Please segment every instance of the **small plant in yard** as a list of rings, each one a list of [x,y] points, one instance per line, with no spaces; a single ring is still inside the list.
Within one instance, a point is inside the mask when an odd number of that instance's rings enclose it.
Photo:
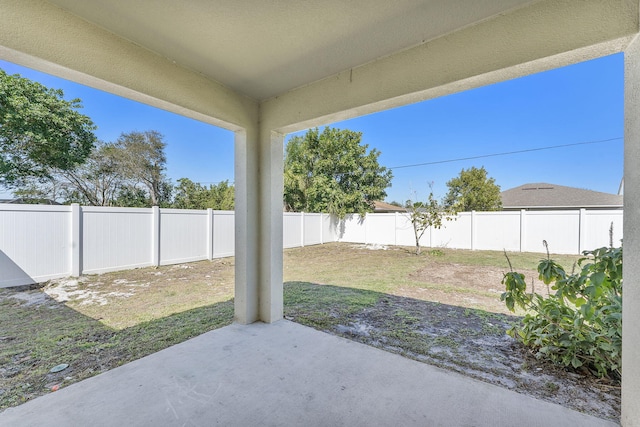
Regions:
[[[547,258],[540,261],[538,268],[539,278],[547,285],[553,284],[547,298],[533,291],[527,294],[524,274],[513,271],[509,259],[510,271],[504,275],[502,282],[506,289],[500,298],[512,312],[518,307],[528,311],[521,323],[514,326],[506,332],[535,350],[538,357],[545,357],[555,362],[575,368],[585,368],[598,377],[621,377],[622,284],[622,248],[603,248],[584,252],[584,257],[578,260],[579,270],[568,275],[565,269],[550,258],[547,247]]]
[[[443,217],[447,220],[452,220],[451,215],[455,213],[454,211],[445,209],[434,199],[433,192],[430,192],[427,202],[407,200],[405,207],[413,227],[416,247],[416,254],[419,255],[421,253],[420,240],[428,228],[431,227],[438,229],[442,227]]]

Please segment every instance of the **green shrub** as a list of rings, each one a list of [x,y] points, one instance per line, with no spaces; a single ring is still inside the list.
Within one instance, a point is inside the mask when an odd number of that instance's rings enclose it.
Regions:
[[[528,312],[520,323],[506,332],[535,350],[538,357],[545,357],[557,363],[576,368],[585,368],[600,377],[621,377],[622,289],[622,248],[601,248],[593,251],[584,251],[584,257],[578,261],[579,271],[569,274],[559,265],[549,258],[541,260],[538,267],[539,278],[547,285],[553,283],[547,298],[535,292],[526,293],[525,276],[512,270],[504,275],[502,282],[507,290],[500,296],[510,311],[514,311],[517,305]]]

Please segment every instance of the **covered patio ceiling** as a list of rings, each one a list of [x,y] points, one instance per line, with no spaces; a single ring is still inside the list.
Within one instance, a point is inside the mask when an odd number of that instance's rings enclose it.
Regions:
[[[392,2],[384,0],[328,0],[317,2],[297,1],[240,1],[232,0],[177,2],[170,0],[113,1],[51,0],[54,4],[102,28],[223,85],[238,93],[258,101],[270,98],[429,41],[533,2],[529,0],[484,0],[471,2],[462,0],[399,0]]]
[[[235,131],[236,241],[236,277],[235,312],[238,323],[273,322],[282,319],[282,162],[285,133],[444,95],[618,52],[625,52],[625,296],[623,310],[623,426],[640,426],[640,270],[640,75],[639,0],[324,0],[194,0],[178,2],[171,0],[0,0],[0,58]]]

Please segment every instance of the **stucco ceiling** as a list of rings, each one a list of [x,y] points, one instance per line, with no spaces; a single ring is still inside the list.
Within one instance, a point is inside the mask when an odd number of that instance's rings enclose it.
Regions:
[[[121,37],[220,83],[235,91],[257,100],[267,99],[349,69],[414,46],[534,2],[530,0],[278,0],[194,0],[186,1],[164,0],[51,0],[50,2]]]

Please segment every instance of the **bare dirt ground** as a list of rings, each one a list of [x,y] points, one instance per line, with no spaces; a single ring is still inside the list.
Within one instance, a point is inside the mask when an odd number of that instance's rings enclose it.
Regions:
[[[489,266],[467,265],[456,263],[433,263],[425,266],[409,276],[413,280],[425,283],[447,284],[451,287],[444,290],[438,289],[428,289],[417,287],[401,287],[393,294],[421,299],[425,299],[425,294],[429,295],[428,301],[439,302],[466,307],[481,308],[492,312],[510,314],[505,305],[500,299],[500,295],[505,290],[500,288],[505,270],[504,268]],[[534,270],[519,269],[529,280],[528,286],[533,285],[538,293],[545,295],[549,289],[537,278],[538,273]],[[535,278],[532,283],[531,278]]]
[[[514,339],[505,334],[505,330],[518,321],[516,317],[463,308],[453,305],[424,301],[393,295],[385,295],[374,306],[351,315],[335,326],[329,332],[430,364],[455,371],[511,390],[555,403],[605,419],[618,420],[620,412],[620,395],[619,384],[608,380],[599,380],[586,373],[574,372],[538,359]]]

